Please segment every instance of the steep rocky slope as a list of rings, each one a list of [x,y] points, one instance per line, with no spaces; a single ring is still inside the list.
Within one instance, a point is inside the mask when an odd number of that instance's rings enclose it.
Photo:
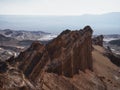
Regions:
[[[88,26],[86,27],[82,30],[78,31],[73,31],[67,30],[61,33],[57,38],[52,41],[47,45],[47,49],[51,60],[51,62],[49,66],[50,66],[48,71],[51,72],[53,72],[70,77],[71,77],[75,74],[79,72],[79,70],[84,71],[85,69],[89,69],[92,70],[92,59],[91,55],[92,47],[92,42],[91,38],[92,34],[92,29]]]
[[[92,47],[92,29],[88,26],[87,25],[84,29],[76,31],[65,30],[56,38],[50,42],[46,45],[40,44],[39,42],[35,42],[25,51],[20,53],[20,55],[16,58],[12,57],[8,60],[5,62],[0,62],[0,90],[119,90],[120,88],[120,68],[113,64],[110,60],[106,55],[107,51],[105,48],[101,47],[102,45],[101,43],[100,45],[94,44]]]
[[[101,80],[102,82],[103,80],[103,83],[106,87],[107,90],[120,90],[120,68],[116,66],[116,65],[112,63],[110,59],[108,57],[107,58],[105,54],[107,53],[106,49],[102,47],[98,46],[93,46],[94,48],[93,52],[92,50],[93,63],[94,61],[93,65],[94,71],[96,74]]]

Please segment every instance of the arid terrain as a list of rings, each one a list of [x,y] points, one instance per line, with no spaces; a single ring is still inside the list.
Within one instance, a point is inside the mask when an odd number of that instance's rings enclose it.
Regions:
[[[5,30],[0,30],[0,60],[4,61],[5,60],[11,57],[12,56],[18,56],[20,52],[26,50],[34,41],[38,41],[44,44],[45,44],[52,39],[56,37],[56,35],[53,35],[49,33],[47,33],[40,31],[26,31],[24,30],[20,31],[22,30],[16,31],[18,30],[3,29]]]
[[[82,29],[73,31],[69,30],[68,29],[62,32],[62,33],[52,40],[44,44],[38,41],[32,42],[31,46],[28,48],[24,50],[22,50],[20,54],[15,57],[13,56],[10,58],[6,60],[1,60],[0,63],[0,90],[120,90],[120,57],[113,53],[110,47],[105,48],[103,44],[104,36],[102,35],[93,38],[92,39],[94,30],[92,30],[90,26],[87,26]]]

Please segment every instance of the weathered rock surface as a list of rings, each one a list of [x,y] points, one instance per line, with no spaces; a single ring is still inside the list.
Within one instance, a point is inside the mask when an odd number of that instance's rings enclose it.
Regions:
[[[48,72],[52,72],[63,75],[70,77],[71,77],[75,74],[79,72],[79,70],[84,71],[87,69],[93,70],[92,69],[92,59],[91,55],[92,47],[92,38],[91,40],[92,32],[93,32],[91,28],[88,26],[86,27],[82,30],[78,31],[73,31],[67,30],[62,32],[57,38],[52,41],[47,45],[47,49],[50,57],[51,62],[49,66]]]
[[[105,90],[120,90],[120,68],[111,62],[109,58],[107,57],[106,57],[105,53],[109,52],[107,51],[106,50],[106,49],[102,47],[97,45],[93,45],[94,49],[92,52],[93,62],[93,68],[94,72],[97,76],[98,77],[100,78],[106,88]],[[101,88],[100,90],[102,90]]]
[[[28,90],[33,89],[34,90],[34,87],[29,80],[28,81],[26,77],[25,79],[24,73],[23,75],[22,71],[15,67],[14,67],[7,62],[0,62],[0,90],[22,90],[20,89],[24,90]],[[13,61],[12,62],[13,64]]]
[[[30,79],[32,81],[38,81],[38,78],[40,78],[41,74],[44,69],[44,68],[49,61],[49,56],[46,49],[44,45],[43,45],[38,42],[34,42],[26,51],[21,53],[16,59],[15,57],[16,62],[20,62],[19,67],[20,70],[22,70],[26,77]]]
[[[92,39],[92,43],[95,45],[98,45],[103,47],[103,37],[104,39],[103,35],[98,35],[100,36],[95,37]]]
[[[117,55],[111,51],[110,47],[108,46],[106,50],[107,52],[105,54],[110,60],[110,61],[120,67],[120,55]]]

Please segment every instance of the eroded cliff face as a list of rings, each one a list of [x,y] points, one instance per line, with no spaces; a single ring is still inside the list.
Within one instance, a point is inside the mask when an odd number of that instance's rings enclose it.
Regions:
[[[42,72],[43,72],[46,65],[49,61],[49,56],[47,51],[44,45],[43,45],[38,42],[34,42],[26,51],[21,53],[15,60],[20,63],[19,65],[19,69],[22,70],[26,77],[30,79],[32,81],[36,81],[37,79],[37,82],[39,77],[40,79]]]
[[[87,69],[92,70],[92,57],[91,53],[92,49],[92,42],[91,38],[93,30],[88,26],[87,26],[82,30],[76,31],[72,31],[68,30],[64,31],[55,39],[45,46],[38,43],[39,42],[34,42],[31,46],[31,47],[26,50],[27,51],[21,53],[15,60],[20,62],[19,68],[23,71],[25,75],[33,81],[36,79],[38,80],[37,77],[40,77],[42,69],[48,72],[52,72],[57,74],[62,75],[69,77],[73,77],[73,75],[78,73],[80,71],[78,70],[84,71]],[[46,69],[43,68],[46,67]]]
[[[85,71],[87,69],[93,70],[92,69],[92,59],[91,55],[92,47],[92,42],[91,38],[93,30],[92,32],[92,29],[88,26],[86,27],[82,30],[77,31],[73,31],[67,30],[62,32],[57,38],[50,42],[47,46],[47,48],[50,58],[51,61],[48,68],[48,72],[52,72],[63,75],[69,77],[74,77],[72,76],[80,71],[78,70]]]

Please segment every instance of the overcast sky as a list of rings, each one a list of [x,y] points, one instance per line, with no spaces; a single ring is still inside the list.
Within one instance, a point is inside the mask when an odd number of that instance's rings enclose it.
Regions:
[[[22,15],[73,15],[90,14],[99,14],[111,12],[120,12],[120,0],[0,0],[0,14],[5,14],[3,15],[7,14]]]

